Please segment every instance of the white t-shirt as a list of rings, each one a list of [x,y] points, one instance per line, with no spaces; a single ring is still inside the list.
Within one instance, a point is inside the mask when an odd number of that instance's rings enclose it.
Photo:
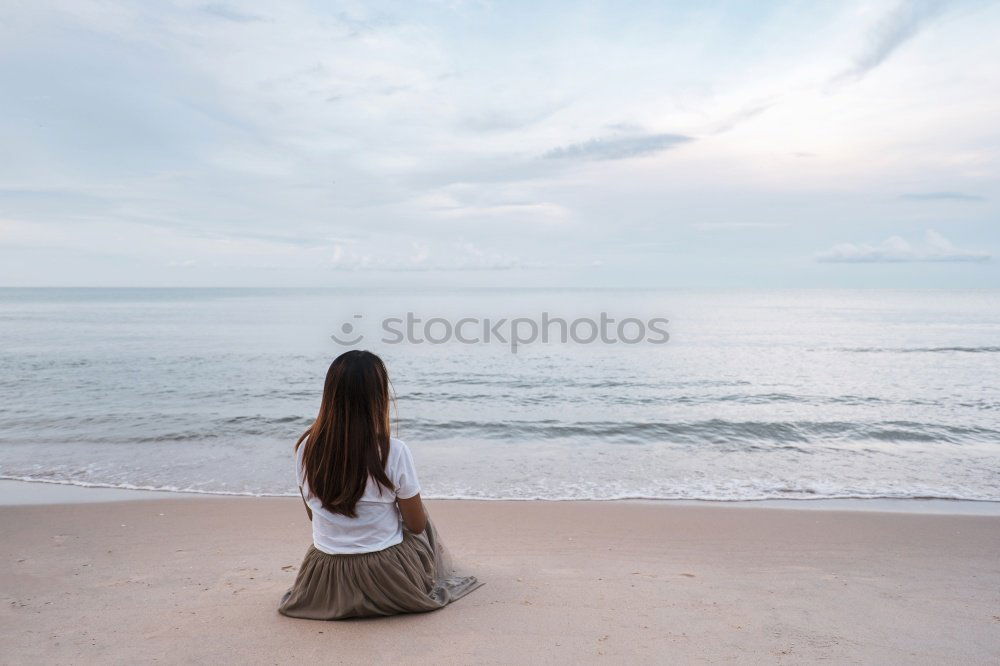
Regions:
[[[399,543],[403,540],[402,521],[395,503],[397,498],[406,499],[413,497],[421,491],[410,450],[403,441],[391,437],[388,458],[385,468],[386,475],[395,487],[395,491],[381,487],[369,477],[365,491],[356,506],[357,517],[353,518],[340,514],[335,514],[322,507],[321,501],[310,493],[302,462],[305,444],[300,445],[296,452],[296,467],[297,481],[312,512],[313,543],[317,549],[328,554],[348,554],[379,551]]]

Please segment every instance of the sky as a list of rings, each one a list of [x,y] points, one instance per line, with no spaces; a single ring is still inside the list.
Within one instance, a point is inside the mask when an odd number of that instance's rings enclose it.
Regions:
[[[174,2],[14,0],[0,18],[0,286],[294,286],[838,287],[1000,287],[1000,3],[983,1],[693,2]]]

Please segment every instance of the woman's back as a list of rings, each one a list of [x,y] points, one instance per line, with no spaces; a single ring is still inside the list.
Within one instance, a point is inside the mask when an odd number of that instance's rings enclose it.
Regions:
[[[352,350],[338,356],[328,368],[318,416],[295,444],[296,478],[312,524],[313,544],[308,550],[291,589],[284,595],[277,611],[287,616],[314,619],[339,619],[437,610],[481,585],[475,577],[457,575],[452,569],[436,531],[425,513],[412,455],[404,442],[391,437],[389,381],[383,361],[368,351]]]
[[[296,450],[296,466],[297,480],[307,504],[312,511],[313,543],[318,550],[331,554],[349,554],[378,551],[400,543],[403,539],[403,529],[396,503],[397,499],[408,499],[419,494],[420,488],[411,453],[405,442],[391,437],[385,471],[396,492],[379,486],[373,479],[369,478],[364,493],[358,501],[355,510],[357,514],[354,518],[325,509],[320,499],[310,493],[308,483],[303,467],[304,441]]]

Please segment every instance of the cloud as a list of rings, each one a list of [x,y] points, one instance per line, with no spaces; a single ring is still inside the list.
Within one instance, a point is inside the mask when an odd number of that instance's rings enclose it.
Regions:
[[[942,192],[912,193],[903,194],[900,198],[913,201],[932,201],[941,200],[964,201],[986,201],[985,197],[958,192],[940,191]]]
[[[777,103],[773,98],[768,100],[750,103],[742,108],[719,121],[710,131],[714,134],[718,134],[726,132],[747,121],[759,116],[772,107]]]
[[[461,127],[474,132],[502,132],[526,128],[539,123],[548,118],[566,106],[566,102],[555,102],[546,106],[538,107],[497,109],[490,108],[466,117],[461,122]]]
[[[696,223],[692,225],[695,228],[703,230],[724,230],[747,229],[772,229],[785,227],[789,225],[783,223],[763,222],[708,222],[704,223]]]
[[[588,141],[571,144],[550,150],[542,156],[548,159],[609,160],[625,159],[655,154],[693,140],[692,137],[676,134],[646,134],[641,134],[592,139]]]
[[[869,34],[864,48],[856,55],[852,64],[832,79],[831,84],[837,84],[860,80],[885,61],[903,44],[918,34],[928,21],[939,15],[946,8],[946,3],[941,0],[902,0],[894,9],[882,18]]]
[[[987,262],[992,257],[987,253],[957,248],[942,235],[932,230],[927,230],[923,243],[912,244],[899,236],[893,236],[876,245],[846,243],[838,244],[817,256],[817,261],[832,263],[890,263],[913,262]]]
[[[197,262],[194,260],[189,259],[187,260],[174,260],[167,262],[166,266],[170,268],[190,268],[196,266]]]
[[[247,13],[233,7],[220,3],[211,3],[201,7],[202,11],[219,18],[234,22],[241,23],[255,22],[263,20],[263,17],[255,14]]]
[[[533,224],[566,222],[571,216],[571,211],[556,203],[541,201],[526,201],[495,199],[481,200],[483,198],[458,196],[458,193],[451,194],[441,192],[420,197],[418,203],[436,217],[447,219],[472,219],[511,222],[523,221]]]
[[[50,247],[67,241],[67,234],[61,229],[48,225],[27,221],[4,219],[0,219],[0,248]]]
[[[338,244],[334,245],[328,260],[329,267],[334,270],[343,271],[414,272],[449,271],[498,271],[533,267],[524,264],[516,257],[497,252],[485,251],[472,242],[458,241],[435,247],[425,242],[413,242],[409,248],[393,251],[380,248],[368,252]]]

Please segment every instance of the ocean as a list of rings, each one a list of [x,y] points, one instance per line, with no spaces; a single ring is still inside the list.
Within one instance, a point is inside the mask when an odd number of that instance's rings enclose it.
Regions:
[[[317,411],[327,365],[338,353],[354,347],[371,349],[386,359],[395,392],[397,434],[413,449],[425,497],[501,499],[687,499],[944,498],[1000,501],[1000,292],[993,290],[788,290],[754,291],[471,289],[433,290],[341,289],[0,289],[0,478],[73,484],[233,494],[295,495],[292,446]],[[540,340],[542,323],[548,322],[549,341]],[[521,343],[511,345],[514,318]]]

